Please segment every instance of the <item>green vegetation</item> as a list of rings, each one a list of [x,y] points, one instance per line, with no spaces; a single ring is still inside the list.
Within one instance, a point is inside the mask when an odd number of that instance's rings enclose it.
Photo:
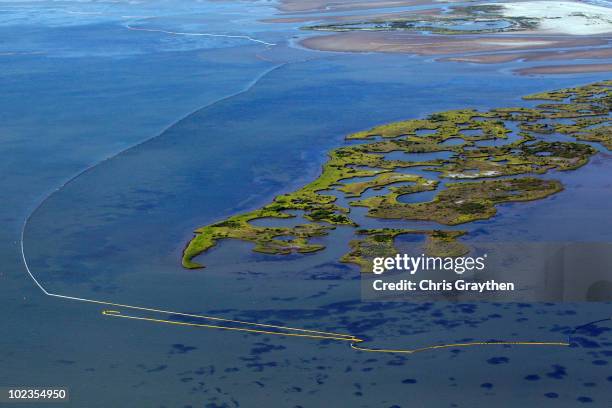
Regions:
[[[469,249],[457,240],[465,231],[444,230],[444,225],[455,225],[494,217],[497,204],[542,199],[563,190],[559,181],[538,179],[534,176],[552,171],[569,171],[584,165],[597,150],[589,144],[556,140],[560,136],[588,142],[596,142],[608,149],[612,148],[612,139],[609,115],[612,102],[612,80],[584,86],[536,94],[524,98],[529,101],[542,100],[547,102],[531,107],[496,108],[486,112],[467,109],[434,113],[427,118],[402,121],[383,125],[349,135],[347,139],[363,140],[362,144],[343,146],[331,151],[319,177],[298,190],[275,197],[270,204],[249,212],[232,216],[220,222],[199,228],[183,253],[183,266],[190,269],[204,267],[193,259],[225,239],[236,239],[252,243],[254,251],[269,254],[307,253],[325,249],[321,243],[313,243],[312,238],[324,236],[338,226],[359,227],[351,215],[351,207],[367,206],[369,217],[385,219],[424,220],[440,223],[440,230],[374,229],[358,230],[356,239],[350,242],[351,251],[341,260],[357,264],[366,272],[373,257],[395,255],[394,239],[400,234],[422,234],[427,236],[424,246],[427,255],[456,256],[466,253]],[[252,221],[265,218],[271,220],[293,218],[296,211],[302,213],[305,223],[291,227],[266,227],[253,225]],[[398,201],[398,196],[436,190],[436,196],[431,201],[406,204]],[[390,160],[384,156],[392,152],[423,155],[423,160],[414,159]],[[339,205],[331,190],[350,199],[348,208]],[[432,176],[411,173],[410,168],[419,166]],[[428,159],[426,153],[446,152],[444,158]],[[385,189],[381,195],[363,198],[365,192]],[[440,179],[472,179],[468,182],[441,183]],[[449,139],[457,139],[459,143],[448,144]]]
[[[432,201],[413,204],[404,204],[397,201],[398,189],[385,196],[375,197],[351,203],[355,205],[369,207],[369,216],[378,218],[391,219],[405,219],[435,221],[444,225],[457,225],[481,219],[488,219],[496,214],[495,205],[508,202],[538,200],[563,190],[562,184],[557,181],[544,180],[528,177],[522,178],[463,183],[456,183],[448,184],[446,189],[441,191]]]
[[[432,114],[427,119],[407,120],[378,126],[366,131],[359,132],[349,135],[346,139],[364,139],[379,136],[383,138],[396,138],[400,136],[414,136],[409,141],[423,145],[443,142],[448,138],[461,137],[468,141],[485,140],[493,137],[506,138],[506,134],[510,132],[504,125],[502,121],[496,120],[486,120],[499,116],[494,112],[480,112],[470,109],[454,110]],[[463,135],[460,131],[478,130],[482,130],[483,135],[479,137],[470,137]],[[432,133],[428,133],[426,138],[417,138],[417,131],[435,131]],[[429,148],[425,151],[435,151]],[[440,148],[436,150],[444,150]]]
[[[463,179],[486,178],[530,173],[541,174],[553,170],[573,170],[587,163],[590,156],[596,153],[596,149],[584,144],[565,142],[551,142],[539,141],[526,145],[527,137],[519,142],[498,147],[482,147],[459,155],[437,170],[445,178]]]
[[[603,145],[609,150],[612,150],[612,126],[608,125],[586,130],[575,135],[578,140],[594,142],[599,142]]]
[[[455,240],[466,233],[462,231],[418,230],[386,229],[380,229],[360,230],[356,232],[360,239],[353,240],[349,243],[351,250],[341,258],[341,262],[359,265],[362,272],[371,272],[373,259],[377,257],[388,257],[393,256],[398,252],[395,245],[395,237],[407,234],[416,234],[426,236],[424,252],[431,256],[450,257],[454,257],[463,255],[469,252],[469,248]]]
[[[403,182],[412,182],[430,185],[429,181],[423,178],[414,175],[397,173],[392,172],[390,173],[383,173],[369,181],[357,182],[346,184],[338,188],[338,190],[344,192],[347,197],[358,197],[362,195],[362,193],[371,188],[375,190],[379,190],[388,185]]]
[[[466,233],[462,231],[440,231],[388,229],[371,229],[369,230],[359,230],[357,233],[360,239],[352,240],[349,244],[352,250],[342,257],[341,261],[347,263],[353,263],[359,265],[363,272],[372,272],[372,260],[377,257],[385,257],[392,256],[398,252],[395,246],[395,238],[400,235],[411,234],[426,235],[425,251],[432,256],[460,256],[470,251],[468,248],[455,239]]]
[[[563,89],[532,94],[522,97],[526,100],[545,100],[562,101],[571,98],[573,103],[581,103],[594,104],[603,102],[609,106],[612,99],[609,89],[612,85],[612,79],[577,87]]]
[[[198,268],[203,266],[191,260],[196,256],[216,245],[219,240],[226,239],[237,239],[254,243],[254,251],[262,253],[275,254],[289,254],[293,252],[305,253],[317,251],[325,248],[320,245],[309,244],[308,239],[312,237],[326,235],[328,230],[333,227],[313,223],[296,226],[292,228],[274,228],[254,226],[248,222],[254,219],[267,217],[286,218],[290,215],[262,210],[258,210],[247,214],[231,217],[224,221],[197,229],[197,235],[190,241],[183,254],[183,267],[191,269]],[[274,238],[291,236],[291,240],[282,240]]]

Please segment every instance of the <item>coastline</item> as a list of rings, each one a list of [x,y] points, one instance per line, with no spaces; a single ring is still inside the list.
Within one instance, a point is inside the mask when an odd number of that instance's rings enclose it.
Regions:
[[[362,53],[374,52],[446,57],[438,61],[496,64],[517,61],[526,62],[547,60],[610,59],[612,55],[610,44],[612,33],[612,19],[609,7],[574,1],[559,1],[544,0],[536,1],[501,3],[478,3],[474,6],[450,8],[450,14],[441,13],[441,8],[420,9],[375,15],[312,15],[295,18],[289,21],[305,23],[316,20],[318,24],[302,27],[320,33],[300,39],[299,46],[316,51]],[[483,18],[510,23],[509,27],[476,30],[463,28],[453,29],[452,21],[459,23],[463,20],[483,23]],[[602,64],[590,67],[585,63],[579,67],[569,68],[534,69],[540,74],[603,72],[605,68]],[[442,4],[429,2],[433,6]],[[512,71],[520,74],[524,71]]]

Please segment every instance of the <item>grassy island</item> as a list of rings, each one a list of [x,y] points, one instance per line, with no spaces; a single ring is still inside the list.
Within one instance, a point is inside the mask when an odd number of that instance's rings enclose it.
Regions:
[[[370,217],[393,219],[405,219],[435,221],[444,225],[457,225],[477,220],[490,218],[496,214],[495,204],[517,201],[528,201],[541,199],[562,190],[562,185],[557,181],[545,180],[529,177],[512,179],[493,180],[465,183],[456,183],[448,184],[446,189],[442,190],[432,201],[413,204],[404,204],[397,201],[397,196],[405,193],[399,188],[393,189],[390,194],[359,201],[353,202],[352,205],[368,207]]]
[[[294,253],[308,253],[324,249],[324,245],[311,241],[316,237],[322,237],[338,226],[355,227],[355,239],[349,243],[350,250],[341,260],[359,265],[364,272],[371,271],[371,258],[378,256],[391,256],[396,253],[395,239],[402,234],[419,234],[425,236],[424,250],[428,255],[459,256],[470,250],[458,240],[466,231],[443,230],[445,225],[458,225],[493,217],[500,203],[541,200],[564,189],[559,181],[536,177],[552,171],[569,171],[583,166],[600,147],[612,149],[612,137],[609,113],[612,102],[612,81],[604,81],[579,87],[528,95],[526,101],[544,101],[531,107],[512,107],[492,109],[485,112],[467,109],[434,113],[428,117],[386,124],[348,135],[346,139],[359,139],[362,143],[342,146],[331,151],[319,177],[295,191],[277,196],[267,205],[197,229],[183,252],[183,266],[190,269],[204,267],[193,259],[223,240],[234,239],[250,242],[256,252],[279,255]],[[351,217],[351,208],[356,206],[368,207],[368,217],[383,219],[424,220],[440,223],[440,229],[430,230],[396,229],[361,229]],[[254,225],[253,220],[294,218],[297,211],[304,218],[304,223],[291,227],[267,227]],[[422,202],[403,203],[399,197],[429,191],[433,198]],[[350,200],[347,206],[338,205],[336,198],[340,193]],[[433,160],[427,153],[444,154]],[[410,155],[410,159],[401,159],[402,152]],[[423,154],[423,160],[415,160],[414,155]],[[416,166],[425,171],[410,172]],[[388,158],[388,153],[394,153],[394,159]]]

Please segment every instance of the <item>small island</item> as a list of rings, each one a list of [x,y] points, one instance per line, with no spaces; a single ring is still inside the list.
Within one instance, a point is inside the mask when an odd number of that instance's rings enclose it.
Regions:
[[[612,149],[612,134],[609,115],[612,102],[612,80],[587,85],[526,96],[525,101],[543,101],[531,107],[496,108],[485,112],[469,109],[440,112],[423,119],[414,119],[386,124],[348,135],[346,139],[362,141],[331,150],[319,177],[298,190],[275,197],[271,203],[249,212],[235,215],[216,223],[198,228],[183,252],[182,265],[190,270],[205,267],[193,259],[224,239],[235,239],[250,242],[256,252],[279,255],[323,250],[324,246],[311,240],[325,235],[338,226],[355,227],[355,239],[350,242],[350,251],[340,261],[360,265],[362,272],[371,272],[371,259],[378,256],[391,256],[396,253],[395,238],[404,234],[419,234],[426,237],[423,251],[432,256],[461,256],[470,250],[458,240],[466,231],[444,230],[444,225],[457,225],[494,217],[497,211],[496,206],[502,203],[540,200],[562,191],[564,186],[558,181],[536,177],[552,171],[570,171],[585,165],[598,150],[593,144]],[[424,220],[439,223],[441,229],[429,230],[399,229],[361,229],[351,217],[351,206],[368,207],[368,217],[383,219]],[[295,211],[302,213],[305,223],[291,227],[255,226],[252,221],[258,219],[283,219],[296,217]],[[398,197],[430,191],[435,193],[434,198],[425,202],[403,203]],[[332,192],[345,195],[350,206],[340,206]],[[364,192],[386,189],[387,193],[362,199]],[[406,159],[388,158],[388,153],[406,153]],[[444,158],[433,158],[427,154],[446,151]],[[422,154],[423,160],[407,159]],[[411,173],[411,168],[424,170]]]

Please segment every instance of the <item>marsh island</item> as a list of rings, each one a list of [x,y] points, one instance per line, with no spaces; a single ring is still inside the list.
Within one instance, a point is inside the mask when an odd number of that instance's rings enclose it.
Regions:
[[[506,107],[482,111],[467,109],[438,112],[427,117],[386,124],[346,136],[353,143],[331,150],[318,178],[296,190],[276,197],[268,205],[198,228],[183,252],[182,266],[191,269],[204,267],[195,258],[226,238],[251,242],[255,252],[277,255],[314,252],[326,248],[314,239],[328,234],[330,230],[342,226],[354,228],[356,233],[341,261],[359,265],[364,272],[371,271],[371,259],[378,256],[390,256],[396,253],[395,240],[399,235],[416,234],[426,237],[424,251],[431,256],[459,256],[470,251],[459,239],[467,233],[447,227],[495,217],[498,204],[545,199],[564,190],[560,181],[538,176],[555,171],[571,171],[584,165],[599,149],[612,148],[612,134],[609,115],[612,102],[612,80],[577,87],[535,94],[524,97],[532,107]],[[363,229],[351,217],[351,208],[367,207],[369,218],[430,221],[438,224],[440,228],[424,230],[389,228]],[[305,223],[290,227],[257,226],[251,222],[257,219],[284,219],[296,217],[296,211],[302,215]],[[425,192],[433,193],[433,199],[419,202],[403,202],[402,197]],[[340,205],[336,193],[347,198],[348,205]],[[364,197],[364,193],[379,191],[380,195]],[[439,152],[445,152],[445,156],[435,156]]]

